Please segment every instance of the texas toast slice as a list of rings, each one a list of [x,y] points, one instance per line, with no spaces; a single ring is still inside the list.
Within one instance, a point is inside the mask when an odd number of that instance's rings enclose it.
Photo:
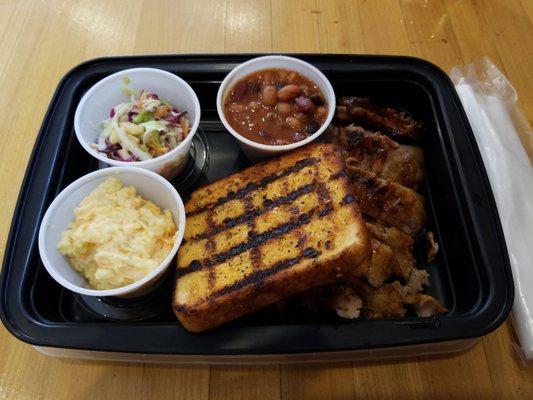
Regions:
[[[186,205],[187,221],[184,241],[178,253],[176,283],[173,298],[173,310],[186,329],[197,332],[212,328],[290,296],[314,287],[334,282],[347,275],[360,276],[366,272],[370,255],[369,235],[355,202],[352,188],[346,175],[345,166],[339,147],[331,144],[313,144],[267,162],[258,164],[195,191]]]

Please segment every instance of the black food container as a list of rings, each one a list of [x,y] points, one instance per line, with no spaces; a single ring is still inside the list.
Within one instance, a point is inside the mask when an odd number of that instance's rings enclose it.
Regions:
[[[426,123],[428,130],[422,144],[425,155],[426,178],[422,189],[428,213],[428,229],[434,232],[440,248],[437,258],[425,267],[431,275],[431,285],[426,291],[441,301],[451,312],[438,317],[367,320],[343,320],[276,315],[268,310],[242,318],[223,327],[199,334],[187,332],[173,315],[171,307],[172,276],[156,291],[142,299],[124,300],[90,298],[76,295],[61,287],[48,275],[39,258],[37,236],[40,223],[46,209],[56,195],[71,182],[100,166],[78,145],[73,130],[74,111],[84,92],[99,80],[122,69],[141,67],[159,68],[175,73],[187,81],[197,93],[202,107],[202,119],[187,170],[173,182],[184,197],[191,189],[239,170],[248,164],[232,136],[225,131],[217,116],[215,100],[219,84],[231,69],[253,55],[142,56],[95,59],[75,67],[60,82],[41,127],[19,196],[6,249],[1,277],[0,315],[7,329],[18,338],[49,354],[60,356],[122,360],[192,362],[265,362],[375,358],[450,352],[465,349],[504,321],[512,306],[513,286],[509,262],[494,200],[474,137],[454,88],[445,73],[426,61],[408,57],[329,55],[298,55],[320,69],[330,80],[338,97],[345,95],[369,96],[378,104],[400,108]]]

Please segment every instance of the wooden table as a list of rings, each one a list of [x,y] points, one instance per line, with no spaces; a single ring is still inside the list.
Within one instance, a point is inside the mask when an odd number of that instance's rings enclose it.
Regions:
[[[516,86],[525,115],[531,120],[533,113],[533,0],[467,1],[455,0],[397,1],[262,0],[176,1],[0,0],[0,115],[4,117],[0,150],[0,200],[4,211],[0,215],[0,248],[4,248],[13,210],[33,142],[52,94],[61,76],[75,65],[89,58],[109,55],[159,53],[276,52],[407,54],[426,58],[448,71],[454,65],[467,63],[485,55],[489,56]],[[379,362],[307,365],[233,366],[164,366],[62,361],[44,356],[14,338],[4,329],[0,328],[0,399],[177,399],[273,399],[432,398],[533,398],[533,369],[522,369],[513,352],[514,333],[508,323],[483,339],[482,343],[466,353],[452,357],[414,358],[399,362]]]

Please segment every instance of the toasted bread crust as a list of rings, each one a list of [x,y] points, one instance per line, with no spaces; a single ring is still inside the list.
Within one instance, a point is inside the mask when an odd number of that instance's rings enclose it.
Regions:
[[[346,275],[360,276],[367,272],[370,249],[369,235],[354,199],[351,186],[346,176],[344,163],[339,147],[326,144],[313,144],[274,160],[254,166],[197,190],[186,205],[188,216],[193,221],[185,236],[185,243],[178,254],[177,280],[173,300],[173,310],[187,330],[198,332],[211,328],[310,288],[334,282]]]

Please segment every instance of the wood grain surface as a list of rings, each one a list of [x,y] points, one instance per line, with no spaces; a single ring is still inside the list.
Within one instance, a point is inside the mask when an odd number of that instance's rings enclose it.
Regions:
[[[404,54],[426,58],[448,71],[452,66],[470,62],[486,55],[504,72],[517,89],[521,105],[529,121],[533,116],[533,0],[419,0],[356,1],[350,0],[246,0],[136,1],[0,0],[0,112],[5,127],[0,130],[0,169],[2,176],[0,183],[0,249],[4,248],[18,192],[34,140],[53,92],[62,75],[75,65],[89,58],[111,55],[156,53],[286,52]],[[523,369],[511,346],[516,340],[509,321],[468,352],[450,357],[411,358],[400,361],[305,365],[225,366],[181,366],[64,361],[45,356],[13,338],[4,328],[0,328],[0,399],[253,399],[383,399],[387,398],[474,399],[533,399],[533,369]]]

